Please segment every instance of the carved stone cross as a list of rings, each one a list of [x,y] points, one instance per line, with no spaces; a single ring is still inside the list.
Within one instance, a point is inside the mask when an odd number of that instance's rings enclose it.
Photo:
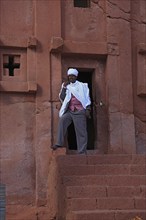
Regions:
[[[20,63],[15,63],[14,61],[15,55],[9,55],[8,58],[8,63],[4,63],[3,66],[3,68],[5,68],[9,69],[9,76],[14,76],[14,69],[19,69],[20,67]]]

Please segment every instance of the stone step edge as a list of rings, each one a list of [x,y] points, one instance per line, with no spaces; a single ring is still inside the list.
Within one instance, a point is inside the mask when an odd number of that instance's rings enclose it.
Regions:
[[[86,174],[82,175],[78,175],[74,174],[76,175],[64,175],[63,178],[69,178],[73,177],[76,178],[74,177],[78,178],[93,177],[97,176],[98,177],[109,177],[107,176],[111,177],[115,176],[113,177],[135,177],[133,178],[138,177],[136,178],[142,177],[146,177],[146,173],[145,175],[129,174],[120,174],[122,175],[114,174],[115,175],[111,174],[102,174],[96,175],[98,174],[93,174],[89,175],[91,174],[85,175]]]
[[[78,210],[74,211],[70,211],[69,213],[79,214],[83,214],[98,213],[106,213],[104,212],[109,213],[121,213],[122,212],[126,213],[135,212],[133,213],[141,212],[146,213],[146,210],[142,209],[135,209],[123,210],[125,209],[121,210],[115,210],[117,209],[113,210],[109,210],[105,209],[100,210],[96,209],[97,210],[80,210],[76,211]]]
[[[126,185],[121,186],[117,186],[116,184],[116,186],[106,185],[99,185],[93,184],[89,184],[84,186],[82,185],[83,186],[77,185],[75,185],[71,186],[73,185],[66,186],[67,189],[72,188],[70,189],[75,188],[86,188],[84,187],[90,188],[88,187],[95,188],[118,188],[116,189],[121,188],[125,188],[126,189],[127,188],[132,188],[133,189],[138,188],[142,188],[140,187],[146,188],[146,185],[142,185],[142,184],[135,186],[131,186],[133,185],[127,186],[128,185],[124,186]]]
[[[65,190],[66,199],[79,198],[93,198],[91,190],[97,190],[97,193],[99,189],[99,192],[98,197],[101,198],[113,198],[111,197],[119,198],[117,197],[123,198],[127,197],[128,198],[145,198],[146,196],[146,185],[132,186],[114,186],[92,185],[86,185],[84,186],[66,186],[66,192]],[[126,197],[127,193],[126,193],[128,190],[128,193],[130,189],[130,193]],[[115,191],[116,189],[116,193]],[[90,194],[91,192],[91,196]],[[114,189],[114,192],[113,191]],[[114,197],[113,195],[114,194]]]
[[[145,216],[146,214],[146,210],[141,209],[140,211],[140,209],[134,210],[136,209],[131,209],[129,210],[85,210],[73,211],[69,211],[66,216],[66,220],[68,220],[72,219],[72,217],[84,215],[96,215],[100,214],[99,215],[103,214],[103,215],[107,214],[107,215],[111,214],[116,215],[120,214],[125,215],[123,214],[127,215],[128,214],[136,216],[134,217],[138,216],[136,217],[142,217],[140,216],[144,214]],[[146,219],[141,219],[144,220]]]
[[[118,167],[116,166],[121,167],[134,167],[132,168],[142,167],[146,169],[146,164],[139,164],[123,163],[110,163],[112,164],[105,163],[101,164],[103,163],[99,163],[94,164],[69,164],[71,165],[67,164],[59,164],[59,170],[66,168],[67,168],[71,169],[69,168],[80,167],[78,168],[82,167],[80,168],[85,167],[85,168],[88,167]]]
[[[92,210],[94,211],[89,210],[73,211],[68,212],[66,216],[66,220],[68,219],[72,219],[73,216],[88,215],[86,216],[90,215],[94,215],[92,214],[96,215],[101,214],[99,215],[103,214],[105,215],[106,214],[111,214],[116,215],[120,214],[125,215],[123,214],[128,215],[126,214],[134,215],[138,217],[142,217],[140,216],[144,214],[145,216],[146,214],[146,210],[137,210],[134,209],[130,210]],[[144,220],[146,219],[141,219]]]
[[[111,200],[109,199],[114,199],[118,200],[118,199],[122,200],[129,199],[129,200],[138,199],[146,200],[146,198],[145,197],[135,196],[128,197],[124,196],[102,196],[100,197],[91,197],[93,198],[89,197],[78,197],[66,198],[66,200],[80,200],[95,199],[99,199],[100,200],[104,199]]]
[[[133,154],[135,155],[129,154],[104,154],[84,155],[76,154],[78,155],[58,155],[56,158],[57,161],[59,162],[66,163],[64,162],[71,160],[69,161],[74,160],[72,161],[77,160],[81,159],[80,160],[80,162],[87,162],[87,165],[89,161],[90,163],[90,159],[97,159],[101,161],[101,159],[105,162],[104,160],[109,160],[109,162],[113,160],[118,162],[119,164],[119,160],[120,160],[124,161],[122,163],[127,161],[129,165],[129,162],[133,163],[131,164],[136,164],[140,162],[139,159],[141,159],[141,157],[146,164],[146,154]]]
[[[100,186],[98,185],[109,186],[136,186],[143,185],[145,184],[146,176],[146,175],[81,175],[83,176],[77,175],[67,175],[69,176],[65,176],[61,177],[61,181],[63,186],[65,187],[70,186],[78,186],[83,185],[81,186],[95,185]]]
[[[87,165],[61,165],[59,168],[60,173],[62,176],[69,175],[120,175],[118,174],[125,175],[146,175],[146,165],[124,164],[106,164],[100,165],[102,164],[89,165],[85,164]]]
[[[141,218],[141,214],[142,215],[146,216],[146,210],[137,210],[133,209],[131,210],[96,210],[90,211],[92,210],[86,211],[87,210],[77,211],[70,211],[66,216],[66,220],[74,219],[74,217],[80,216],[81,218],[82,214],[84,216],[85,214],[87,218],[88,214],[90,218],[90,215],[114,215],[115,216],[120,214],[125,215],[129,215],[133,218],[137,217]],[[146,220],[142,218],[141,220]],[[101,220],[101,216],[100,217]]]

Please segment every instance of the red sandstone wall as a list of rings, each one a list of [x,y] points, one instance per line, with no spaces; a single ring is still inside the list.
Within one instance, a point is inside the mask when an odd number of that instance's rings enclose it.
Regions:
[[[96,1],[91,1],[91,8],[88,10],[84,8],[73,7],[73,1],[62,1],[62,35],[63,39],[69,39],[75,41],[79,41],[84,42],[88,41],[97,42],[97,38],[99,43],[100,42],[105,42],[106,40],[106,21],[105,8],[106,2],[104,1],[99,1],[99,3],[95,0]]]
[[[146,152],[146,2],[144,1],[139,1],[135,0],[137,1],[132,1],[131,9],[132,9],[131,17],[132,19],[131,25],[132,29],[132,68],[133,80],[134,110],[135,120],[136,134],[136,138],[137,152],[141,153]]]
[[[110,148],[111,152],[120,152],[121,150],[125,152],[135,152],[135,136],[134,134],[135,130],[134,126],[133,103],[132,87],[131,62],[131,38],[130,15],[130,1],[107,1],[107,41],[111,43],[114,53],[109,54],[107,64],[108,85],[107,85],[109,100],[109,117],[110,123],[109,127],[110,131]]]
[[[132,1],[128,0],[112,0],[108,1],[100,0],[91,0],[91,9],[74,8],[71,0],[60,1],[44,0],[30,1],[18,0],[2,0],[0,3],[0,54],[1,58],[0,69],[0,156],[1,183],[6,184],[8,205],[20,205],[20,209],[16,210],[13,206],[8,211],[17,218],[16,213],[26,214],[26,219],[28,219],[26,210],[32,208],[31,216],[33,220],[37,218],[42,220],[49,216],[50,218],[56,214],[57,206],[56,182],[57,182],[55,162],[50,147],[55,138],[57,127],[59,105],[58,94],[62,80],[62,75],[65,76],[64,70],[71,64],[78,66],[82,65],[86,68],[94,66],[96,70],[96,58],[102,55],[107,59],[105,67],[105,80],[106,88],[103,95],[106,101],[106,106],[108,110],[109,142],[108,148],[110,152],[134,153],[137,145],[138,152],[146,152],[145,142],[146,138],[145,123],[145,97],[146,93],[144,89],[145,85],[145,77],[141,79],[141,73],[145,67],[145,52],[144,55],[137,53],[137,45],[141,43],[146,45],[146,12],[145,14],[146,2],[143,0],[136,0]],[[2,60],[3,54],[21,54],[21,69],[17,71],[16,77],[9,77],[3,74],[3,65]],[[41,211],[33,209],[34,204],[42,208]],[[84,56],[89,61],[84,63]],[[74,58],[79,52],[80,54],[75,60]],[[140,62],[141,70],[137,69]],[[137,90],[139,85],[142,90]],[[55,41],[51,42],[54,36]],[[145,47],[143,44],[143,50],[145,51]],[[138,61],[141,57],[142,61]]]
[[[23,93],[23,86],[27,79],[27,63],[26,58],[27,50],[24,46],[25,40],[33,35],[33,5],[32,1],[0,1],[0,23],[1,65],[1,81],[4,83],[4,87],[1,83],[0,108],[0,153],[1,177],[0,181],[6,185],[7,199],[8,204],[35,204],[36,177],[35,150],[35,134],[36,126],[35,107],[36,103],[35,94]],[[20,54],[22,59],[24,60],[21,67],[22,71],[16,71],[14,76],[8,76],[8,71],[3,75],[3,55],[7,57],[7,54]],[[2,92],[2,87],[5,91]],[[17,83],[17,82],[19,82],[19,87]]]

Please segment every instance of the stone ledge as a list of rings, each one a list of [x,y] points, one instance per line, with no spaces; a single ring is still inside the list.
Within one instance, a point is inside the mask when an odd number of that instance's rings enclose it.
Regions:
[[[146,44],[144,43],[139,43],[137,47],[138,53],[141,54],[146,54]]]
[[[62,38],[60,37],[52,37],[51,40],[50,47],[50,51],[53,52],[61,52],[63,47],[63,45],[64,43]]]
[[[52,37],[50,44],[50,52],[58,53],[59,52],[63,54],[82,54],[99,55],[107,55],[108,53],[107,42],[80,42],[68,40],[64,40],[60,37]]]
[[[20,39],[13,36],[10,36],[0,35],[0,47],[9,47],[24,48],[36,48],[37,44],[37,38],[36,40],[35,36],[31,36],[28,38],[26,38]]]
[[[145,97],[146,95],[146,86],[144,85],[140,85],[142,86],[138,85],[137,88],[137,95],[143,97]],[[145,82],[145,81],[144,80],[144,82]]]
[[[37,83],[35,82],[30,81],[28,82],[20,82],[10,81],[12,82],[4,81],[0,81],[0,91],[3,92],[19,92],[34,93],[37,91]]]
[[[105,42],[97,43],[99,42],[76,42],[67,40],[64,42],[63,53],[72,53],[85,54],[98,55],[96,54],[101,55],[107,55],[108,51],[107,53],[107,43]]]

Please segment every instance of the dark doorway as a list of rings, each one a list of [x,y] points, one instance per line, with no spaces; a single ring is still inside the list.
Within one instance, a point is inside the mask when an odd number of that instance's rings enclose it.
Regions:
[[[95,137],[94,130],[93,115],[93,108],[91,111],[91,119],[87,119],[87,126],[88,140],[87,149],[90,150],[94,149],[94,135]],[[88,83],[89,91],[90,89],[90,93],[91,103],[93,99],[92,92],[92,79],[93,71],[85,70],[80,70],[79,73],[77,80],[86,83]],[[68,135],[67,137],[69,150],[77,150],[76,136],[73,123],[69,126],[68,131]],[[91,106],[92,108],[92,105]]]

